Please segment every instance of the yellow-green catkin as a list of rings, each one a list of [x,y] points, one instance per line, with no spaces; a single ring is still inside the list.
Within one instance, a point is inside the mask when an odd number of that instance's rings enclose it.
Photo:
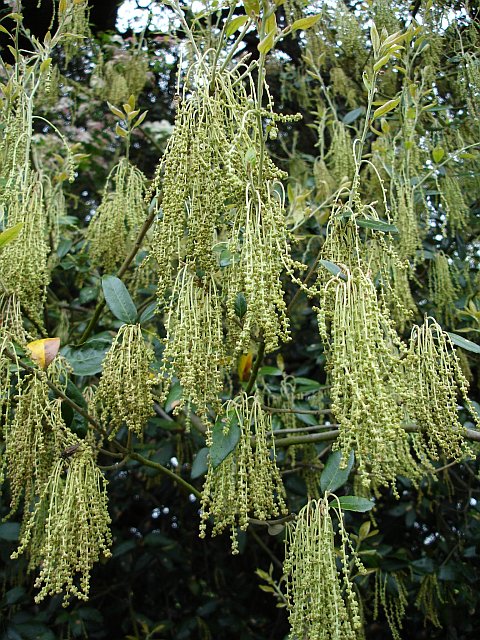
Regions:
[[[8,415],[4,426],[5,454],[3,462],[6,468],[6,476],[9,482],[12,512],[18,508],[23,496],[27,511],[33,499],[42,490],[50,475],[55,459],[60,453],[64,444],[65,425],[61,413],[59,400],[50,400],[46,373],[39,371],[25,376],[19,381],[15,398],[15,410],[10,420]]]
[[[380,603],[383,609],[393,638],[393,640],[401,640],[401,632],[405,615],[405,610],[408,603],[407,592],[404,583],[403,576],[399,573],[387,574],[378,569],[375,574],[375,586],[374,609],[373,617],[376,621],[378,617]]]
[[[114,438],[120,427],[124,424],[139,437],[142,437],[144,427],[153,410],[153,400],[151,389],[153,382],[150,370],[150,365],[153,360],[153,351],[145,344],[140,325],[125,324],[120,329],[104,359],[102,367],[102,376],[96,394],[96,403],[100,407],[99,412],[102,420],[109,424],[110,438]]]
[[[148,79],[148,57],[141,51],[137,50],[121,51],[116,50],[114,58],[105,62],[101,53],[98,58],[97,65],[91,79],[91,86],[98,96],[114,105],[123,104],[132,95],[137,99]]]
[[[285,226],[285,212],[282,198],[267,186],[264,195],[257,190],[253,191],[247,186],[245,219],[237,219],[232,234],[232,241],[229,246],[231,253],[238,256],[238,261],[229,267],[227,290],[227,305],[231,339],[235,345],[234,350],[235,354],[248,351],[251,333],[264,338],[266,354],[278,348],[279,341],[287,341],[289,337],[289,324],[280,276],[284,267],[291,268],[288,259],[287,236]],[[235,299],[239,292],[244,293],[247,304],[242,330],[238,332],[235,320]]]
[[[439,608],[445,601],[441,591],[437,576],[436,574],[427,574],[422,578],[415,602],[415,606],[423,613],[425,624],[429,622],[434,626],[438,628],[442,627],[439,617]]]
[[[132,247],[140,227],[143,223],[145,218],[144,188],[145,184],[145,176],[124,157],[115,167],[110,174],[106,184],[101,202],[87,229],[86,238],[88,245],[88,254],[93,264],[102,268],[107,272],[113,272],[121,264]]]
[[[29,553],[29,571],[39,567],[39,573],[34,585],[40,590],[34,600],[38,603],[49,595],[64,593],[63,605],[67,606],[72,596],[84,600],[88,599],[91,568],[100,558],[110,556],[111,533],[109,529],[110,519],[107,506],[106,481],[95,463],[92,448],[85,442],[76,441],[70,448],[75,451],[57,459],[37,502],[28,517],[17,551],[12,554],[12,558],[18,558],[24,551]]]
[[[414,194],[412,188],[407,185],[397,185],[396,192],[391,204],[394,223],[398,229],[399,235],[397,248],[400,259],[415,263],[421,258],[422,252],[422,234],[419,217],[414,200]]]
[[[331,127],[331,142],[330,149],[328,153],[327,161],[328,167],[336,183],[339,184],[348,180],[352,181],[355,170],[355,165],[353,151],[353,142],[345,125],[339,121],[335,121]]]
[[[441,199],[442,205],[445,211],[446,219],[446,227],[451,234],[463,231],[468,227],[468,219],[470,210],[462,192],[459,179],[454,176],[447,175],[442,181],[439,181],[441,192]]]
[[[39,325],[43,325],[43,305],[46,294],[46,287],[50,279],[47,263],[49,248],[46,238],[47,222],[43,199],[43,189],[40,181],[33,176],[27,185],[17,184],[15,194],[9,199],[7,209],[8,225],[13,226],[19,223],[23,224],[19,235],[15,241],[5,246],[0,254],[0,286],[7,295],[14,295],[25,312]]]
[[[88,25],[89,15],[89,11],[88,0],[66,0],[64,9],[60,12],[61,2],[59,6],[59,24],[63,34],[62,42],[65,55],[65,59],[66,65],[79,52],[79,48],[90,35],[90,30]]]
[[[435,316],[439,322],[450,327],[454,325],[456,313],[455,301],[457,300],[458,292],[452,278],[448,259],[443,252],[438,252],[431,263],[429,271],[429,288],[430,298],[433,304],[435,311]]]
[[[358,471],[364,485],[374,488],[383,485],[395,485],[395,479],[398,473],[417,480],[423,472],[411,456],[408,436],[402,426],[403,412],[400,402],[404,383],[399,366],[400,355],[407,350],[398,337],[386,310],[379,302],[373,281],[359,268],[345,274],[345,280],[335,277],[324,288],[318,313],[320,334],[324,342],[331,388],[332,412],[339,425],[339,437],[335,446],[341,449],[345,461],[353,447],[358,463]]]
[[[224,344],[225,340],[222,322],[222,313],[217,286],[213,277],[200,277],[186,265],[179,273],[173,289],[173,297],[165,324],[166,328],[165,347],[161,375],[166,382],[165,393],[174,376],[178,377],[182,390],[182,398],[176,408],[177,412],[185,408],[193,407],[201,416],[206,417],[207,407],[212,405],[217,411],[220,407],[219,395],[223,387],[223,374],[222,369],[228,362]]]
[[[339,521],[338,527],[340,536],[339,551],[335,547],[335,536],[331,513],[332,508],[326,497],[320,500],[311,500],[300,511],[294,523],[287,526],[287,531],[284,573],[286,577],[287,595],[292,638],[305,638],[319,640],[357,640],[361,633],[361,625],[360,608],[350,575],[350,566],[355,566],[359,572],[365,571],[356,555],[352,551],[352,546],[344,527],[341,511],[336,511]]]
[[[433,318],[427,318],[422,326],[413,326],[409,349],[405,364],[405,378],[411,391],[406,395],[405,406],[408,418],[421,429],[421,433],[417,437],[422,439],[426,453],[433,462],[442,456],[455,460],[460,460],[470,453],[464,439],[465,431],[458,418],[457,401],[462,398],[467,408],[471,410],[472,416],[476,415],[468,399],[468,383],[464,375],[459,361],[449,337]]]
[[[272,433],[271,416],[264,413],[259,398],[242,395],[229,402],[225,410],[224,430],[240,429],[239,439],[235,448],[218,466],[214,467],[210,456],[208,470],[202,494],[202,509],[200,529],[200,537],[205,537],[206,533],[207,519],[213,518],[212,536],[219,534],[227,528],[231,528],[232,552],[238,553],[237,527],[244,531],[248,526],[249,515],[261,520],[265,520],[287,514],[285,499],[286,495],[275,459],[275,451],[271,454],[268,439]]]

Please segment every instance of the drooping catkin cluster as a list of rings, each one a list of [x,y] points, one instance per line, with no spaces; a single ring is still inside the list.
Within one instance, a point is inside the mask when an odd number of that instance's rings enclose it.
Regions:
[[[448,259],[443,252],[436,253],[429,270],[429,289],[430,297],[435,309],[435,314],[438,321],[451,327],[454,323],[456,313],[455,302],[457,299],[457,289],[452,279],[449,263]]]
[[[88,25],[89,15],[89,11],[88,0],[60,0],[58,9],[59,21],[62,26],[63,38],[63,48],[65,55],[66,65],[78,53],[79,47],[83,44],[84,40],[90,36],[90,30]]]
[[[264,412],[259,399],[242,394],[228,403],[225,411],[224,428],[226,432],[233,428],[240,429],[239,439],[235,448],[218,466],[214,467],[210,456],[208,469],[202,496],[202,511],[200,529],[200,537],[205,537],[207,520],[213,518],[212,536],[219,534],[227,528],[231,528],[232,553],[238,552],[237,529],[247,530],[249,513],[258,519],[265,520],[286,513],[285,492],[275,458],[275,451],[271,456],[268,438],[272,431],[271,417]]]
[[[442,205],[445,211],[446,217],[446,225],[448,230],[451,235],[465,230],[468,226],[468,218],[470,210],[468,205],[465,200],[459,180],[456,176],[447,175],[441,182],[441,197]]]
[[[360,608],[350,575],[352,565],[360,572],[364,570],[358,558],[352,550],[352,545],[345,530],[341,510],[335,510],[338,517],[338,531],[340,535],[339,552],[335,547],[335,535],[331,512],[332,507],[326,497],[319,500],[311,500],[300,511],[294,523],[287,526],[287,531],[284,573],[286,577],[287,595],[292,638],[323,640],[356,640],[361,630]]]
[[[46,293],[46,287],[50,279],[47,264],[49,249],[46,239],[47,223],[43,197],[43,189],[40,181],[33,175],[31,179],[25,186],[19,181],[14,195],[10,197],[6,208],[9,228],[19,223],[23,224],[19,235],[15,241],[5,246],[0,254],[0,285],[4,292],[10,296],[14,296],[21,306],[37,324],[43,325],[42,309]]]
[[[29,570],[39,566],[40,570],[34,586],[40,589],[34,601],[39,602],[47,596],[64,592],[64,607],[72,595],[83,600],[88,599],[90,575],[93,565],[102,557],[110,557],[111,535],[109,529],[110,519],[107,506],[106,481],[95,463],[92,450],[86,442],[77,441],[74,446],[79,446],[70,457],[57,459],[35,505],[26,522],[17,551],[12,554],[12,558],[16,558],[26,551],[30,553]]]
[[[359,267],[345,274],[345,280],[337,277],[328,283],[321,294],[321,303],[318,315],[320,334],[326,346],[327,365],[332,386],[331,395],[333,413],[340,426],[338,446],[346,457],[353,447],[358,461],[358,471],[364,485],[375,488],[387,484],[394,485],[396,476],[402,474],[417,480],[423,471],[411,456],[408,437],[402,426],[404,413],[401,404],[405,382],[399,367],[400,355],[405,353],[406,349],[397,336],[387,312],[379,302],[373,281]]]
[[[114,438],[123,423],[141,438],[148,418],[152,415],[153,400],[150,388],[152,384],[150,366],[154,356],[153,351],[145,344],[140,325],[132,325],[126,324],[121,327],[104,359],[102,367],[102,374],[95,398],[102,421],[108,422],[110,429],[110,438]]]
[[[175,375],[179,379],[183,392],[179,403],[175,409],[177,412],[192,405],[200,415],[205,417],[208,405],[218,411],[220,407],[218,398],[223,386],[222,367],[232,360],[227,358],[222,320],[222,310],[219,297],[220,293],[213,276],[200,277],[186,264],[178,275],[173,290],[171,306],[165,322],[166,329],[165,346],[161,374],[166,381],[170,381]],[[164,386],[166,394],[169,385]]]
[[[114,168],[108,177],[101,202],[87,229],[86,238],[88,245],[88,254],[93,264],[102,268],[107,272],[114,272],[132,247],[139,229],[144,221],[145,215],[144,192],[145,176],[124,157]]]
[[[153,234],[151,255],[158,264],[158,294],[161,305],[170,299],[173,308],[168,317],[167,367],[181,379],[185,400],[196,405],[196,411],[206,412],[206,403],[213,402],[221,387],[222,367],[243,351],[248,351],[251,335],[264,339],[267,353],[278,347],[279,341],[288,339],[288,323],[280,278],[283,270],[292,271],[282,187],[277,181],[285,176],[273,163],[265,152],[258,122],[267,119],[271,130],[276,130],[277,121],[296,118],[275,114],[270,100],[267,109],[255,108],[255,92],[251,85],[251,95],[247,91],[249,84],[237,81],[243,66],[226,72],[212,66],[207,55],[189,69],[182,98],[179,102],[174,131],[153,184],[158,184],[162,172],[162,204]],[[188,340],[195,317],[198,341]],[[208,373],[214,382],[209,393],[203,391]],[[239,297],[246,301],[241,314],[236,304]],[[201,325],[208,316],[214,321],[212,327]],[[222,323],[226,348],[219,337]],[[193,341],[195,364],[191,362]],[[191,306],[193,301],[199,302],[197,308]]]
[[[65,425],[61,416],[60,403],[49,398],[49,389],[46,382],[46,373],[38,371],[33,374],[27,375],[18,381],[13,417],[8,416],[4,428],[5,452],[4,461],[11,494],[11,513],[18,508],[23,497],[26,508],[30,507],[34,498],[42,489],[49,477],[55,460],[60,454],[64,445]]]
[[[411,186],[402,184],[397,184],[395,191],[395,195],[391,202],[393,216],[393,220],[399,232],[399,238],[397,246],[397,250],[401,259],[409,261],[413,263],[417,262],[422,253],[422,232],[419,217],[414,200],[414,194]]]
[[[431,460],[437,460],[442,456],[455,460],[460,460],[469,452],[464,440],[464,428],[458,419],[457,400],[461,397],[473,416],[477,415],[468,399],[468,384],[450,339],[433,318],[427,318],[422,326],[413,326],[408,356],[405,362],[405,376],[413,392],[406,396],[406,412],[410,420],[419,426],[422,432],[416,437],[422,439],[426,453]]]
[[[374,608],[373,617],[375,621],[378,617],[379,613],[379,606],[381,605],[385,614],[393,639],[394,640],[401,640],[400,632],[402,630],[406,607],[408,603],[407,593],[401,573],[383,573],[380,569],[375,572]]]
[[[131,95],[137,98],[147,82],[148,74],[148,59],[143,52],[137,50],[117,52],[114,58],[105,62],[101,52],[91,81],[91,85],[97,95],[103,99],[115,105],[126,102]]]

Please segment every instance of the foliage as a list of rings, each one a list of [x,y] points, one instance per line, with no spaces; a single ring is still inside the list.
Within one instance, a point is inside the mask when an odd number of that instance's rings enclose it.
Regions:
[[[149,19],[139,35],[90,34],[88,0],[56,0],[49,32],[39,37],[25,30],[22,3],[13,2],[0,17],[0,30],[9,43],[0,67],[0,443],[2,592],[0,632],[2,638],[292,638],[359,639],[424,637],[470,639],[476,629],[479,528],[478,478],[480,283],[479,144],[480,70],[478,25],[471,4],[369,0],[362,4],[269,0],[182,5],[176,0],[163,3],[162,31]]]

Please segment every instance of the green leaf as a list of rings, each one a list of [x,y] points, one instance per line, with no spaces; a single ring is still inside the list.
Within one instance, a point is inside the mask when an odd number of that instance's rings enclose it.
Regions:
[[[0,525],[0,540],[14,541],[18,540],[20,529],[20,524],[12,522],[7,522]]]
[[[227,416],[226,420],[228,424],[228,430],[226,434],[224,433],[225,419],[216,421],[212,431],[212,444],[210,448],[210,458],[213,468],[217,468],[221,463],[235,448],[240,438],[241,431],[236,414],[230,418]]]
[[[376,109],[374,113],[372,118],[373,120],[391,111],[397,107],[400,102],[400,97],[388,101]]]
[[[342,122],[347,125],[350,124],[356,120],[365,112],[365,108],[362,106],[348,112],[342,119]]]
[[[67,360],[73,368],[73,374],[79,376],[91,376],[99,373],[102,369],[102,363],[106,353],[106,349],[84,348],[75,349],[75,348],[66,346],[60,352]]]
[[[115,317],[121,321],[128,324],[134,324],[137,317],[137,310],[127,289],[121,280],[115,276],[107,275],[102,278],[102,286],[106,302],[110,310]]]
[[[234,310],[236,315],[239,319],[243,318],[247,310],[247,302],[244,294],[241,292],[236,295],[234,306]]]
[[[243,3],[245,10],[246,13],[249,17],[252,13],[259,16],[260,10],[260,4],[258,0],[243,0]]]
[[[228,37],[230,36],[241,27],[244,26],[249,19],[247,15],[242,15],[244,16],[239,16],[233,19],[228,25],[225,31],[225,35]]]
[[[267,375],[272,376],[280,376],[282,375],[282,371],[277,367],[271,366],[266,365],[266,366],[261,367],[258,374],[261,378]]]
[[[321,14],[317,14],[317,15],[305,17],[294,21],[291,27],[292,31],[299,30],[305,30],[313,26],[318,22],[321,17]]]
[[[357,218],[355,221],[356,225],[360,227],[382,232],[387,233],[398,234],[398,230],[396,226],[381,220],[368,219],[364,218]]]
[[[440,146],[437,145],[432,151],[432,157],[435,163],[439,163],[443,158],[445,154],[445,150]]]
[[[340,267],[332,262],[329,261],[324,259],[322,259],[318,262],[327,269],[332,275],[337,276],[344,280],[347,280],[347,278]]]
[[[191,479],[195,479],[202,476],[207,472],[208,466],[208,462],[209,448],[205,447],[198,451],[193,462],[191,470]]]
[[[158,305],[157,301],[153,301],[144,309],[139,318],[139,324],[143,324],[151,320],[155,315],[156,310]]]
[[[448,335],[453,344],[461,348],[474,353],[480,354],[480,346],[473,342],[462,337],[455,333],[447,332]]]
[[[12,605],[18,603],[26,594],[25,588],[21,586],[18,586],[11,589],[5,593],[5,601],[8,605]]]
[[[374,502],[366,498],[354,496],[343,496],[335,500],[331,503],[334,507],[339,505],[342,510],[346,510],[360,512],[365,512],[371,510],[374,506]]]
[[[262,54],[266,54],[267,52],[271,50],[274,45],[275,33],[273,30],[272,32],[268,33],[257,46],[258,51]]]
[[[0,233],[0,248],[1,248],[13,241],[17,238],[20,233],[23,226],[23,222],[21,222],[5,230]]]
[[[171,387],[166,400],[165,405],[165,411],[168,413],[177,405],[182,396],[183,391],[181,386],[179,382],[175,382]]]
[[[342,486],[346,483],[354,463],[354,453],[352,449],[349,455],[346,467],[341,469],[340,466],[342,459],[342,451],[334,451],[329,457],[323,470],[320,479],[320,487],[322,492],[333,492]]]

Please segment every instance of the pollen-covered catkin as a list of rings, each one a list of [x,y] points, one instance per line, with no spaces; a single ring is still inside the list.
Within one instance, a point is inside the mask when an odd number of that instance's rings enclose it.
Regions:
[[[140,325],[133,325],[125,324],[120,329],[103,361],[102,374],[95,398],[102,421],[109,423],[110,438],[114,438],[123,423],[138,436],[142,437],[144,427],[153,410],[153,400],[151,390],[153,382],[151,378],[150,365],[153,359],[153,352],[145,343]]]
[[[29,570],[39,567],[39,574],[34,585],[41,590],[34,599],[38,603],[49,595],[64,593],[64,606],[68,605],[69,599],[73,596],[83,600],[88,600],[91,568],[100,558],[110,556],[111,533],[109,529],[110,519],[107,506],[106,481],[95,463],[92,450],[86,442],[76,441],[74,446],[78,447],[69,458],[58,458],[44,487],[25,525],[17,551],[11,555],[14,559],[27,550],[30,556]]]

